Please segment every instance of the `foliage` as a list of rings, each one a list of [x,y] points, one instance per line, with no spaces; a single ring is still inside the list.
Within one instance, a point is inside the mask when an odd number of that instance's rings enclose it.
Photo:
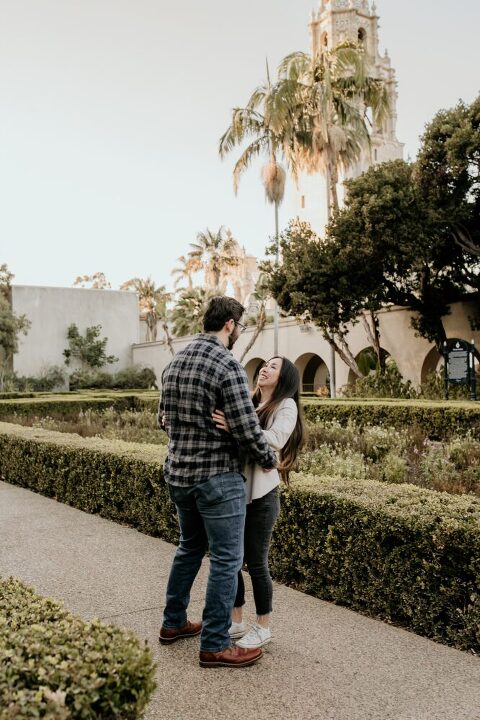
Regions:
[[[372,110],[375,130],[381,128],[389,107],[387,87],[382,79],[375,77],[371,62],[362,45],[346,41],[331,49],[318,48],[313,56],[302,52],[296,52],[286,57],[281,63],[276,91],[287,117],[287,127],[293,127],[293,148],[297,166],[309,173],[320,172],[326,175],[329,198],[328,214],[338,209],[337,186],[339,169],[346,170],[359,160],[363,151],[370,149],[370,137],[367,122],[367,108]]]
[[[230,231],[221,226],[215,233],[208,229],[197,234],[196,242],[190,244],[189,260],[205,272],[205,284],[209,290],[217,294],[224,292],[226,279],[230,270],[238,265],[239,261],[237,254],[238,246]]]
[[[108,718],[122,720],[134,720],[140,717],[155,687],[153,660],[149,649],[141,646],[133,634],[96,620],[86,622],[66,610],[63,605],[51,599],[41,597],[17,579],[0,579],[0,645],[2,649],[0,661],[0,717],[4,720],[24,720],[43,717],[49,720],[83,720],[87,718]]]
[[[398,428],[399,429],[407,427],[412,430],[418,426],[429,439],[445,439],[454,434],[464,435],[470,431],[475,438],[480,438],[480,409],[477,403],[452,401],[444,402],[417,400],[357,400],[353,399],[339,400],[322,400],[306,401],[303,408],[305,417],[309,422],[320,425],[335,419],[345,429],[350,421],[361,427],[372,425]]]
[[[69,380],[70,390],[77,390],[98,388],[125,389],[144,389],[156,388],[156,375],[152,369],[138,366],[133,366],[111,374],[94,370],[79,370],[71,374]]]
[[[0,266],[0,391],[3,391],[5,374],[11,361],[12,357],[18,350],[18,337],[20,333],[26,335],[31,325],[26,315],[18,315],[13,312],[10,299],[11,281],[14,276],[8,269],[6,263]]]
[[[106,346],[109,338],[100,339],[101,325],[92,326],[86,328],[84,337],[81,335],[76,324],[74,323],[67,328],[67,336],[69,347],[62,352],[65,358],[65,364],[70,366],[72,359],[78,360],[83,368],[101,368],[108,364],[113,364],[119,360],[115,356],[106,354]]]
[[[271,551],[272,570],[277,579],[312,594],[406,626],[426,636],[464,648],[480,649],[479,623],[480,617],[480,501],[470,497],[454,497],[406,485],[391,485],[370,480],[350,480],[293,474],[291,488],[282,494],[282,511],[275,530]],[[162,476],[163,450],[157,447],[87,438],[4,424],[0,424],[0,471],[6,480],[68,503],[87,512],[93,512],[170,541],[178,539],[177,521]]]
[[[288,314],[299,316],[307,314],[320,329],[325,339],[334,346],[337,353],[359,377],[361,374],[346,342],[348,327],[360,314],[364,306],[364,298],[355,294],[355,285],[351,278],[338,272],[334,274],[330,271],[338,260],[335,249],[332,244],[321,241],[308,223],[296,219],[291,221],[280,237],[282,264],[276,268],[272,262],[263,263],[261,267],[269,277],[270,290],[282,309]],[[273,245],[268,250],[270,255],[276,251]]]
[[[368,397],[381,398],[413,398],[417,396],[415,389],[410,381],[404,381],[395,363],[387,363],[383,374],[379,368],[371,372],[363,378],[357,378],[353,383],[343,386],[341,390],[342,396],[347,397],[370,398]]]
[[[272,573],[280,581],[321,598],[409,627],[417,633],[467,649],[478,651],[480,644],[480,523],[480,501],[467,496],[459,497],[445,495],[407,485],[395,485],[366,480],[353,480],[346,483],[344,479],[303,475],[293,475],[290,490],[282,493],[282,511],[275,528],[270,557]]]
[[[188,335],[193,335],[202,332],[203,328],[203,317],[209,300],[216,294],[214,290],[203,288],[195,288],[181,291],[171,313],[171,318],[173,325],[173,334],[177,337],[182,337]]]
[[[92,289],[111,289],[111,285],[103,272],[97,272],[92,275],[77,276],[73,284],[75,286],[79,286],[83,288],[88,287]]]
[[[165,286],[156,286],[151,277],[145,279],[137,278],[133,278],[122,284],[120,290],[133,290],[138,293],[139,302],[141,314],[145,319],[147,326],[147,342],[155,342],[157,338],[157,324],[159,320],[162,325],[167,343],[173,356],[174,352],[168,326],[168,310],[167,306],[171,299],[171,294],[167,292]]]

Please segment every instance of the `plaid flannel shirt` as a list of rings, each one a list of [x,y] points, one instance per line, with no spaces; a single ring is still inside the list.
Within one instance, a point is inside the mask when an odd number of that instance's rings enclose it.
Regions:
[[[159,423],[166,431],[169,437],[168,454],[164,470],[165,480],[173,485],[190,486],[202,480],[223,472],[242,472],[246,455],[261,467],[270,468],[276,466],[276,457],[266,441],[251,400],[245,370],[215,335],[201,334],[171,360],[162,373],[162,391],[158,414]],[[217,429],[211,416],[215,408],[224,410],[230,429],[230,433]]]

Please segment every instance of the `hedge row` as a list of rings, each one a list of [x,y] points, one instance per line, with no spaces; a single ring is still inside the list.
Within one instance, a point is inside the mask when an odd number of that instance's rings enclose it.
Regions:
[[[141,646],[134,636],[113,626],[103,624],[98,621],[86,622],[68,612],[62,604],[40,596],[16,579],[0,579],[0,720],[21,720],[33,718],[47,718],[51,720],[76,719],[80,720],[109,719],[133,720],[140,717],[155,687],[153,662],[149,649]]]
[[[389,485],[372,481],[354,481],[294,475],[291,488],[283,493],[283,509],[275,531],[271,555],[274,576],[281,581],[317,596],[405,626],[436,640],[480,651],[480,501],[470,496],[453,496],[420,489],[410,485]],[[146,533],[176,542],[178,537],[177,521],[160,471],[166,450],[160,446],[142,445],[88,438],[0,423],[0,476],[8,482],[30,488],[89,512],[131,525]]]
[[[108,393],[53,394],[49,396],[45,394],[31,398],[27,397],[15,399],[0,399],[0,419],[17,414],[24,416],[47,416],[55,419],[68,420],[76,418],[80,411],[84,412],[90,410],[101,412],[113,407],[118,412],[129,410],[142,410],[146,409],[156,411],[158,404],[158,393],[137,393]]]
[[[387,400],[356,401],[352,400],[328,400],[312,401],[306,400],[304,404],[304,417],[313,422],[318,422],[336,420],[342,424],[347,424],[350,419],[360,426],[369,425],[380,425],[404,428],[418,426],[432,439],[441,439],[453,434],[464,434],[469,431],[476,437],[480,439],[480,403],[455,401],[447,402],[443,401]]]

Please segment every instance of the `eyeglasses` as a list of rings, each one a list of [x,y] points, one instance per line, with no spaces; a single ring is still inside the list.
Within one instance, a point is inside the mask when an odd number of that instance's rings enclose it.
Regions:
[[[237,326],[241,328],[240,333],[241,334],[246,331],[246,326],[241,323],[237,321],[234,321]]]

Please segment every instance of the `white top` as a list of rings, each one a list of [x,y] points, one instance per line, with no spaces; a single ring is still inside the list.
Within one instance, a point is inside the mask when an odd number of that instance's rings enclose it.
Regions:
[[[278,452],[283,448],[291,435],[296,425],[298,412],[296,404],[292,398],[287,398],[280,402],[270,418],[267,427],[263,432],[266,439],[271,448]],[[247,463],[244,470],[246,481],[246,497],[247,503],[264,496],[280,483],[280,477],[277,469],[266,471],[261,467],[253,463]]]

